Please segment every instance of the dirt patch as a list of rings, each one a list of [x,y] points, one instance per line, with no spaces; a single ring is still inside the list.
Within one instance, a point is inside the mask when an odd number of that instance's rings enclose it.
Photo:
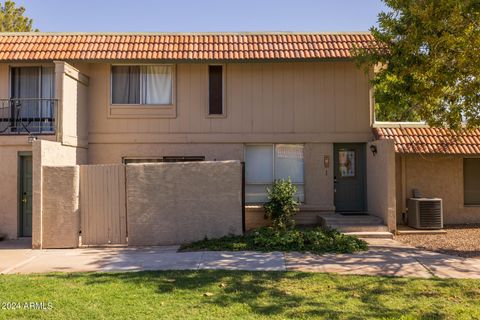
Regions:
[[[480,224],[471,224],[469,225],[453,225],[445,227],[447,234],[430,234],[432,235],[420,234],[396,235],[395,239],[406,244],[419,248],[432,251],[465,257],[480,257]]]

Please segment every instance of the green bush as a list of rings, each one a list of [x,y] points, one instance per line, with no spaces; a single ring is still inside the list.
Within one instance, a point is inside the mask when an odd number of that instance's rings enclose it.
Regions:
[[[245,250],[262,251],[280,251],[287,252],[291,251],[310,252],[319,254],[326,253],[350,253],[367,249],[366,242],[355,237],[342,234],[335,230],[318,228],[302,230],[298,229],[279,230],[269,227],[265,227],[253,231],[242,236],[228,236],[216,239],[207,239],[196,242],[190,244],[182,245],[181,250],[184,251],[207,250],[219,251],[223,250],[232,251],[241,251]]]
[[[275,180],[271,188],[267,188],[268,198],[268,202],[264,204],[264,207],[267,217],[271,219],[273,228],[277,230],[286,230],[294,227],[295,223],[293,217],[299,209],[299,203],[295,198],[297,188],[291,183],[290,179],[288,180],[278,179],[280,180]]]

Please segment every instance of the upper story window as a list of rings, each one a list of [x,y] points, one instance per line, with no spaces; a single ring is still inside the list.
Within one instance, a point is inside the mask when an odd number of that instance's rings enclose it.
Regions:
[[[53,99],[55,95],[54,81],[55,77],[54,67],[48,67],[35,66],[31,67],[11,67],[11,98],[22,99]]]
[[[0,134],[12,134],[51,133],[55,132],[55,118],[57,103],[55,96],[55,70],[53,66],[31,66],[19,67],[15,66],[10,68],[10,99],[1,99],[0,104]]]
[[[209,81],[208,79],[209,89],[209,105],[208,114],[213,116],[218,115],[224,115],[223,96],[224,91],[223,84],[223,65],[210,65],[208,67]]]
[[[112,88],[111,93],[111,98],[112,104],[127,104],[150,105],[173,105],[173,65],[119,65],[117,66],[112,66],[111,71],[112,78],[111,81]]]

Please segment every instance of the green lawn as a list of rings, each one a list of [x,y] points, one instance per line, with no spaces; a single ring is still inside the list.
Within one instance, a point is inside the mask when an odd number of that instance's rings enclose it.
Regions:
[[[91,273],[33,275],[0,275],[0,301],[4,302],[51,302],[54,308],[50,310],[0,310],[0,319],[26,319],[125,319],[129,318],[208,319],[306,318],[351,319],[377,318],[382,319],[480,319],[480,280],[458,280],[395,278],[362,276],[343,276],[331,274],[283,272],[183,271],[167,271],[169,272]]]

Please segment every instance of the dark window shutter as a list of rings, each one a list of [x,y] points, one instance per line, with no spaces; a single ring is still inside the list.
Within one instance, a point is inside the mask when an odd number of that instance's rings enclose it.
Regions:
[[[472,158],[465,158],[464,161],[464,205],[480,205],[480,159]]]
[[[209,115],[223,115],[223,66],[219,65],[213,65],[209,67]]]

